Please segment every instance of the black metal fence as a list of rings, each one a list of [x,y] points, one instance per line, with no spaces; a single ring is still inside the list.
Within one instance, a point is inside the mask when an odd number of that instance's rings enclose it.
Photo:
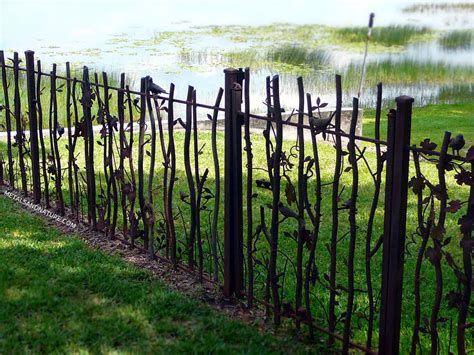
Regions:
[[[299,103],[288,115],[281,106],[278,75],[266,80],[266,115],[251,114],[250,70],[225,69],[225,89],[219,89],[214,105],[198,104],[194,88],[189,86],[186,100],[174,98],[174,83],[165,91],[147,77],[141,79],[139,92],[130,89],[123,73],[114,88],[106,73],[91,75],[84,66],[81,79],[73,76],[68,62],[65,75],[59,75],[54,64],[50,73],[43,72],[32,51],[25,52],[26,68],[21,67],[17,52],[7,65],[2,51],[0,56],[3,96],[2,106],[5,140],[0,142],[0,183],[69,218],[90,223],[91,229],[103,232],[109,238],[117,238],[149,254],[223,286],[224,295],[244,299],[249,308],[261,305],[279,326],[285,319],[293,319],[297,332],[324,340],[325,349],[389,354],[401,351],[466,352],[472,345],[472,232],[474,212],[474,147],[461,157],[464,139],[446,132],[440,149],[427,138],[419,147],[410,145],[412,98],[400,96],[396,101],[397,108],[388,112],[386,141],[381,139],[382,85],[378,86],[374,138],[357,136],[358,100],[354,98],[349,133],[341,130],[342,110],[341,76],[335,76],[335,109],[327,115],[320,110],[328,105],[304,92],[303,81],[298,77]],[[203,117],[210,122],[209,132],[199,128]],[[184,118],[175,113],[177,106],[183,108]],[[224,120],[223,134],[219,124],[220,115]],[[409,180],[409,169],[415,170]]]

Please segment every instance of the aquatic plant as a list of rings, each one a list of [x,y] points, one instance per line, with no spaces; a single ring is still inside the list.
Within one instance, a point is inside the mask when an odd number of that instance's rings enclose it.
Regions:
[[[474,11],[474,3],[470,2],[461,2],[457,3],[428,3],[411,5],[406,7],[402,9],[403,12],[407,13],[422,12],[420,13],[426,12],[449,11]]]
[[[267,52],[267,59],[271,61],[289,64],[297,66],[306,65],[314,69],[321,69],[328,66],[330,58],[330,55],[326,51],[317,49],[311,49],[298,45],[292,45],[288,44],[272,49]]]
[[[416,39],[421,39],[422,37],[432,33],[430,29],[426,27],[419,27],[406,25],[404,26],[392,25],[394,26],[378,27],[373,29],[371,41],[385,46],[404,46]],[[339,40],[352,43],[363,43],[367,36],[367,27],[362,26],[360,27],[347,27],[335,29],[335,37]]]
[[[387,84],[404,84],[427,83],[437,84],[449,82],[464,83],[470,83],[474,82],[474,67],[465,65],[450,65],[439,62],[420,62],[410,59],[396,60],[390,58],[376,62],[372,62],[367,65],[366,78],[368,85],[374,85],[380,81]],[[359,63],[349,64],[344,74],[345,80],[349,82],[353,82],[359,78],[361,69]]]
[[[469,30],[456,30],[445,33],[442,37],[440,37],[438,41],[440,45],[444,48],[449,50],[456,49],[466,49],[471,48],[474,42],[474,32]]]

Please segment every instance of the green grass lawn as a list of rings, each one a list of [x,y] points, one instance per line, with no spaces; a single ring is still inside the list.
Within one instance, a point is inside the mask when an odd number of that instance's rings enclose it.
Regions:
[[[41,219],[23,211],[12,202],[4,197],[0,197],[0,354],[21,353],[263,353],[295,352],[304,348],[294,342],[259,333],[255,328],[218,314],[207,306],[170,290],[149,273],[123,262],[119,257],[106,255],[100,251],[90,249],[76,236],[64,235],[46,226]]]
[[[426,138],[430,138],[440,146],[442,142],[445,131],[450,131],[454,136],[460,133],[464,135],[466,142],[465,150],[474,144],[474,100],[466,100],[466,102],[453,104],[439,104],[413,108],[412,120],[411,143],[418,145]],[[364,110],[363,129],[363,136],[374,137],[374,133],[375,111],[371,109]],[[387,119],[386,115],[387,110],[384,110],[384,114],[381,118],[381,134],[385,139],[387,130]]]
[[[322,191],[322,215],[316,262],[321,280],[312,287],[311,295],[312,309],[318,324],[325,325],[329,293],[323,277],[328,273],[330,257],[326,247],[330,241],[332,226],[331,197],[332,190],[331,185],[325,185]],[[402,327],[401,349],[405,352],[409,347],[413,326],[414,303],[413,298],[413,278],[420,237],[414,235],[417,226],[416,207],[416,197],[410,189],[407,222],[407,237],[411,241],[407,247],[405,266]],[[365,249],[368,215],[374,192],[374,185],[368,169],[363,164],[359,164],[360,171],[357,221],[358,228],[355,255],[355,284],[358,289],[366,289],[365,260]],[[191,218],[189,205],[180,200],[180,193],[188,193],[183,160],[183,131],[175,133],[177,157],[177,179],[174,191],[174,210],[176,214],[176,232],[178,244],[178,255],[183,263],[187,262],[186,248]],[[286,302],[294,303],[296,280],[293,261],[296,255],[296,243],[291,236],[298,227],[294,220],[286,220],[280,227],[279,255],[277,265],[279,272],[286,270],[282,299]],[[365,343],[367,326],[364,317],[368,302],[367,294],[359,291],[355,296],[355,302],[352,338],[359,343]],[[423,317],[429,317],[433,302],[433,290],[434,274],[434,267],[424,259],[422,270],[421,308]],[[214,203],[212,198],[206,210],[201,212],[201,229],[202,233],[205,271],[212,275],[213,269],[210,244],[210,218]],[[210,132],[199,132],[199,146],[206,142],[204,154],[200,156],[199,164],[202,174],[205,168],[209,168],[209,175],[205,186],[214,192],[215,176],[210,144]],[[322,183],[327,184],[332,181],[334,168],[334,148],[329,144],[321,144],[319,148],[322,171]],[[163,204],[161,152],[158,146],[154,185],[154,207],[158,217],[157,225],[162,219]],[[449,215],[446,222],[446,236],[452,236],[453,240],[448,247],[459,265],[462,261],[457,240],[460,234],[457,222],[463,211]],[[341,238],[338,244],[337,273],[337,284],[347,285],[347,257],[349,238]],[[254,230],[259,223],[259,208],[271,202],[271,191],[254,187],[254,191],[258,194],[253,202]],[[265,143],[261,135],[256,133],[252,137],[255,167],[265,166],[264,147]],[[265,291],[266,271],[262,264],[255,264],[255,295],[262,300]],[[384,184],[373,228],[372,248],[383,231],[383,218]],[[453,178],[454,172],[448,172],[447,179],[449,198],[464,201],[467,197],[467,189],[457,186]],[[372,281],[376,293],[380,290],[381,250],[372,259]],[[451,269],[443,261],[444,294],[457,288],[457,283]],[[351,191],[351,172],[345,172],[341,178],[340,204],[349,199]],[[254,257],[262,262],[268,258],[270,248],[266,239],[262,235],[256,245]],[[97,145],[95,153],[97,190],[101,180],[103,184],[102,148]],[[449,324],[444,323],[439,326],[440,343],[443,350],[447,349],[450,331]],[[349,230],[347,209],[340,212],[339,236],[344,235]],[[437,185],[437,171],[429,164],[422,163],[422,173]],[[447,308],[447,302],[442,301],[441,315],[456,322],[458,311]],[[222,195],[218,231],[219,244],[222,248],[224,224]],[[164,256],[163,234],[157,226],[155,249]],[[341,315],[345,310],[347,296],[345,292],[340,292],[336,314]],[[315,201],[314,178],[309,181],[308,192],[311,204]],[[80,153],[78,163],[83,172],[83,144],[81,138],[76,149]],[[223,133],[218,133],[218,148],[220,159],[223,159]],[[144,163],[146,191],[150,158],[146,155]],[[64,165],[67,157],[65,147],[66,141],[61,138],[60,143]],[[374,170],[374,153],[369,151],[366,155],[368,163]],[[257,169],[254,173],[254,180],[266,178],[266,173]],[[429,337],[424,335],[422,339],[423,350],[429,349]],[[65,174],[63,185],[65,200],[68,202],[67,179]],[[283,149],[288,152],[295,141],[285,140]],[[287,204],[285,193],[286,182],[282,181],[282,201]],[[296,184],[296,167],[287,174]],[[78,267],[87,267],[87,262],[77,256]],[[266,225],[270,226],[270,211],[265,209]],[[90,273],[101,273],[102,268],[89,268]],[[311,154],[311,147],[308,143],[305,148],[307,156]],[[304,249],[304,264],[308,257],[308,249]],[[342,332],[342,322],[338,323],[337,331]],[[136,145],[132,156],[137,161]],[[244,219],[244,237],[248,226]],[[414,169],[411,165],[410,177],[414,175]],[[122,292],[127,293],[127,286],[123,286]],[[377,333],[375,328],[374,335],[376,345]],[[244,170],[244,192],[246,187]],[[429,132],[429,136],[434,136],[434,132]],[[119,214],[119,227],[122,218]],[[247,208],[244,203],[244,215]]]

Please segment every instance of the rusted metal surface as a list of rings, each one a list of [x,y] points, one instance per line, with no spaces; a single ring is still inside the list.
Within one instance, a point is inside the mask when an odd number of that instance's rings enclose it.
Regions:
[[[18,53],[14,52],[13,64],[14,84],[14,114],[16,125],[16,132],[15,141],[14,145],[18,148],[19,173],[21,177],[21,188],[24,196],[26,196],[28,192],[27,179],[27,173],[25,163],[25,155],[28,153],[25,150],[26,137],[24,133],[22,117],[22,109],[20,93],[20,74],[19,65],[20,61]]]
[[[218,109],[223,96],[224,90],[220,87],[216,100],[212,116],[208,116],[212,121],[212,130],[211,136],[212,154],[214,162],[215,186],[213,195],[214,197],[214,204],[212,222],[211,230],[212,238],[211,242],[212,246],[213,272],[213,281],[218,283],[219,277],[219,262],[218,239],[219,233],[218,229],[221,194],[221,184],[220,161],[218,152],[217,137],[217,118],[219,113]]]
[[[225,85],[224,89],[225,105],[225,121],[224,192],[224,292],[226,296],[235,295],[239,297],[242,295],[243,287],[243,257],[242,194],[242,164],[241,131],[241,117],[239,114],[241,107],[241,86],[242,82],[241,78],[242,72],[235,69],[225,69]]]
[[[368,221],[365,245],[365,266],[368,303],[368,311],[367,320],[368,324],[367,329],[367,338],[366,345],[369,350],[372,346],[372,341],[374,325],[375,311],[375,300],[372,276],[372,259],[379,247],[382,237],[380,237],[373,247],[372,239],[376,212],[378,207],[382,181],[382,175],[385,159],[382,155],[380,143],[375,143],[376,155],[376,162],[375,171],[370,171],[373,182],[375,187]],[[380,124],[382,105],[382,83],[377,84],[377,98],[375,118],[375,139],[380,140]]]
[[[343,352],[345,353],[349,351],[349,341],[351,334],[351,323],[354,305],[355,279],[355,272],[354,265],[357,231],[357,223],[356,218],[359,181],[359,169],[357,161],[360,157],[356,156],[355,130],[357,122],[358,106],[358,98],[353,98],[353,111],[350,132],[350,140],[348,146],[350,167],[352,172],[352,179],[351,196],[349,202],[349,214],[350,236],[348,258],[348,269],[347,273],[348,279],[347,285],[348,290],[346,311],[344,319],[344,329]]]
[[[254,289],[254,268],[253,251],[254,247],[253,242],[253,236],[254,232],[253,223],[253,170],[253,156],[250,129],[250,120],[249,116],[250,110],[250,69],[246,68],[244,72],[244,133],[246,161],[247,165],[246,173],[247,177],[246,198],[246,202],[247,236],[247,303],[250,308],[253,307]]]
[[[2,77],[2,88],[4,100],[5,120],[5,129],[7,132],[7,144],[8,166],[8,179],[10,186],[15,187],[14,169],[12,149],[12,140],[11,136],[12,132],[11,111],[9,100],[8,86],[6,70],[6,66],[4,54],[4,50],[0,50],[0,61]]]
[[[30,150],[32,174],[33,194],[33,199],[35,204],[39,204],[41,200],[40,172],[39,155],[38,131],[37,110],[36,101],[37,103],[35,86],[36,84],[34,70],[34,51],[26,51],[25,54],[26,59],[27,79],[28,112],[28,117],[30,136]]]
[[[419,145],[410,145],[411,98],[397,98],[397,110],[389,110],[387,142],[381,139],[382,85],[378,84],[374,137],[356,136],[358,101],[354,98],[351,125],[347,133],[341,127],[342,93],[341,76],[336,76],[335,107],[329,116],[320,113],[328,104],[304,91],[303,79],[297,77],[298,97],[294,110],[281,107],[279,76],[266,78],[266,116],[251,113],[250,70],[225,69],[225,88],[218,90],[214,105],[197,102],[198,92],[191,86],[185,99],[176,99],[174,83],[167,92],[149,77],[142,78],[139,91],[131,90],[123,73],[117,89],[105,73],[94,73],[92,84],[85,66],[82,78],[71,77],[71,67],[67,62],[65,76],[57,74],[55,64],[50,73],[43,73],[39,60],[35,69],[31,54],[27,52],[27,69],[21,67],[17,53],[9,66],[0,51],[3,98],[2,113],[7,131],[7,159],[0,155],[0,183],[37,195],[40,186],[39,202],[50,208],[50,196],[59,212],[72,211],[71,218],[90,223],[91,228],[119,239],[161,261],[223,287],[225,296],[242,298],[248,307],[264,307],[275,325],[294,323],[300,337],[316,340],[324,333],[327,352],[398,353],[401,331],[408,335],[412,354],[428,348],[434,353],[466,352],[472,323],[472,227],[474,219],[473,175],[474,147],[463,153],[464,138],[446,133],[439,150],[428,138]],[[413,294],[413,315],[405,315],[401,303],[408,293]],[[461,202],[458,192],[449,191],[450,178],[470,197]],[[218,118],[224,113],[224,146],[219,145]],[[210,133],[200,131],[200,117],[210,120]],[[403,273],[404,257],[414,264],[414,273]],[[334,148],[329,159],[321,145],[329,142]],[[362,212],[362,191],[371,208]],[[27,96],[19,95],[25,73]],[[407,225],[405,215],[410,209],[415,219]],[[454,239],[456,221],[459,226],[460,243]],[[48,100],[48,112],[43,116],[42,101]],[[43,90],[45,76],[49,79],[50,91]],[[368,174],[369,186],[358,176]],[[449,327],[449,344],[442,342]],[[429,165],[437,174],[423,173]],[[408,165],[415,167],[410,181]],[[284,134],[291,127],[297,135]],[[67,102],[65,107],[58,105],[59,99]],[[426,284],[433,292],[422,292]],[[43,136],[44,117],[48,128]],[[447,319],[446,308],[454,309]],[[67,145],[67,153],[58,148]],[[63,116],[66,127],[60,127]],[[380,197],[385,188],[385,201]],[[25,122],[31,127],[25,132]],[[207,153],[211,159],[201,159]]]
[[[341,136],[337,135],[335,137],[335,147],[336,151],[334,172],[334,176],[332,184],[332,199],[331,203],[332,207],[332,225],[330,247],[329,251],[330,253],[329,287],[330,293],[329,299],[328,322],[329,331],[334,333],[336,329],[336,316],[335,312],[336,300],[336,280],[337,245],[339,229],[339,183],[342,170],[342,147]],[[340,131],[341,123],[342,93],[341,77],[336,75],[336,99],[335,130],[336,132]],[[328,344],[332,346],[334,339],[330,336]]]
[[[94,97],[91,88],[89,78],[89,71],[87,67],[83,67],[82,94],[81,101],[83,112],[83,119],[80,125],[79,133],[80,131],[84,139],[85,154],[84,155],[86,163],[86,177],[87,175],[86,184],[87,192],[88,214],[89,222],[91,223],[93,230],[97,230],[96,203],[96,191],[94,159],[94,136],[92,126],[92,121],[91,110]]]
[[[395,354],[399,351],[401,307],[403,280],[404,253],[406,234],[406,224],[408,181],[410,130],[411,126],[411,113],[413,98],[409,97],[398,97],[397,102],[397,110],[395,115],[389,115],[388,130],[388,137],[387,170],[385,197],[385,215],[384,228],[381,303],[379,333],[379,351],[388,354]]]
[[[193,271],[195,267],[195,250],[196,228],[196,191],[191,166],[190,147],[192,128],[192,109],[193,107],[192,100],[194,89],[191,85],[188,88],[187,101],[189,102],[186,106],[185,136],[184,139],[184,161],[186,176],[189,192],[189,196],[182,195],[182,200],[187,202],[189,205],[191,218],[190,223],[189,238],[187,247],[188,255],[188,267]]]

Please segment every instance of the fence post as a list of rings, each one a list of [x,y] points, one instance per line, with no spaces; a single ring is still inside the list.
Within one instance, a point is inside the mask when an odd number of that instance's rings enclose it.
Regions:
[[[231,68],[224,69],[225,77],[225,159],[224,182],[224,290],[225,297],[234,294],[238,297],[242,297],[243,291],[243,227],[242,192],[242,149],[241,134],[242,118],[240,114],[241,107],[243,71]]]
[[[379,331],[379,354],[398,354],[399,348],[403,276],[405,238],[406,230],[406,220],[408,185],[409,153],[412,105],[414,98],[406,96],[396,97],[397,109],[395,113],[392,109],[388,116],[387,149],[387,162],[385,196],[384,232],[383,243],[382,280]]]
[[[39,154],[38,133],[37,110],[36,105],[37,103],[35,85],[34,51],[29,50],[25,52],[26,62],[26,66],[28,106],[29,127],[30,133],[30,147],[32,171],[33,195],[34,203],[36,204],[40,203],[41,197],[41,186],[40,175]],[[42,130],[42,127],[38,128]]]

